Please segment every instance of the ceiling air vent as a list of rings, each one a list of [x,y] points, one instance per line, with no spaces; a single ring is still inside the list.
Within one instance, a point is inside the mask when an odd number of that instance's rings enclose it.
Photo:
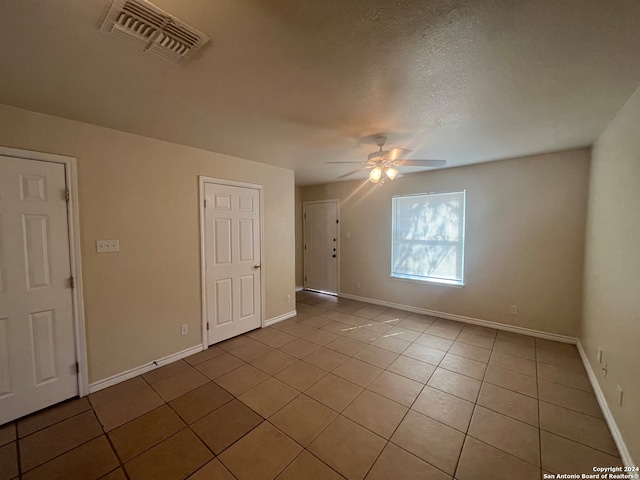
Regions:
[[[176,63],[182,63],[209,40],[209,37],[196,29],[184,23],[150,3],[143,0],[114,0],[112,5],[101,27],[101,31],[123,38],[140,46],[146,51],[162,56]]]

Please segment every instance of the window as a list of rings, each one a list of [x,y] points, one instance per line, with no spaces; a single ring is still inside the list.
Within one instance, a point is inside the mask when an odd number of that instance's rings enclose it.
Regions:
[[[395,196],[392,200],[392,264],[391,277],[436,282],[463,286],[464,229],[465,221],[465,191],[459,192]]]

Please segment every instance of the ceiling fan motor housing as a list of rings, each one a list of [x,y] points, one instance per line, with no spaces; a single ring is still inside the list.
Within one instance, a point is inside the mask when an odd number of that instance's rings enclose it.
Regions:
[[[381,150],[379,151],[373,152],[368,155],[368,159],[369,163],[375,163],[382,160],[382,158],[389,152]]]

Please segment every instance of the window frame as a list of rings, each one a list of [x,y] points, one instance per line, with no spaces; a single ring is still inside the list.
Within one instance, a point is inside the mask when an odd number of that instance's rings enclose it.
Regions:
[[[466,231],[466,189],[458,191],[432,192],[398,195],[393,195],[392,200],[391,251],[390,278],[397,280],[424,283],[450,287],[461,288],[465,286],[464,264]],[[444,243],[456,246],[459,250],[459,254],[457,257],[460,263],[460,279],[453,279],[434,276],[426,276],[397,273],[394,272],[394,254],[396,238],[396,199],[412,197],[433,197],[439,195],[452,195],[455,194],[461,194],[462,198],[462,207],[458,225],[458,241],[440,241],[418,240],[408,240],[409,242],[433,244],[438,243]]]

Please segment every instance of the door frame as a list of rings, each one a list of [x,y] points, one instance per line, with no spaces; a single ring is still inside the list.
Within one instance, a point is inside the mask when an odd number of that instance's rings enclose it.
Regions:
[[[76,361],[78,362],[78,393],[81,398],[89,394],[88,371],[86,340],[86,329],[84,312],[82,270],[81,265],[80,231],[77,171],[76,158],[62,155],[31,151],[0,146],[0,155],[13,158],[62,164],[65,168],[65,179],[70,195],[67,204],[67,221],[70,256],[70,271],[74,281],[74,286],[72,290],[72,308],[74,327]]]
[[[258,190],[260,203],[259,215],[260,223],[260,260],[261,268],[259,273],[261,282],[260,295],[261,312],[260,317],[261,328],[265,327],[265,267],[264,218],[264,192],[263,185],[224,179],[206,176],[199,176],[199,204],[200,226],[200,260],[201,282],[201,305],[202,327],[202,334],[203,350],[209,349],[209,336],[207,328],[207,311],[205,251],[205,184],[215,184],[227,186],[247,188]]]
[[[303,287],[306,288],[306,280],[307,258],[305,246],[306,242],[305,232],[306,232],[305,226],[306,220],[306,205],[315,204],[336,203],[336,215],[338,221],[336,225],[336,253],[337,257],[336,268],[336,290],[335,295],[340,295],[340,266],[341,262],[340,247],[341,242],[340,231],[341,224],[340,219],[340,203],[339,199],[330,199],[326,200],[308,201],[303,202]]]

